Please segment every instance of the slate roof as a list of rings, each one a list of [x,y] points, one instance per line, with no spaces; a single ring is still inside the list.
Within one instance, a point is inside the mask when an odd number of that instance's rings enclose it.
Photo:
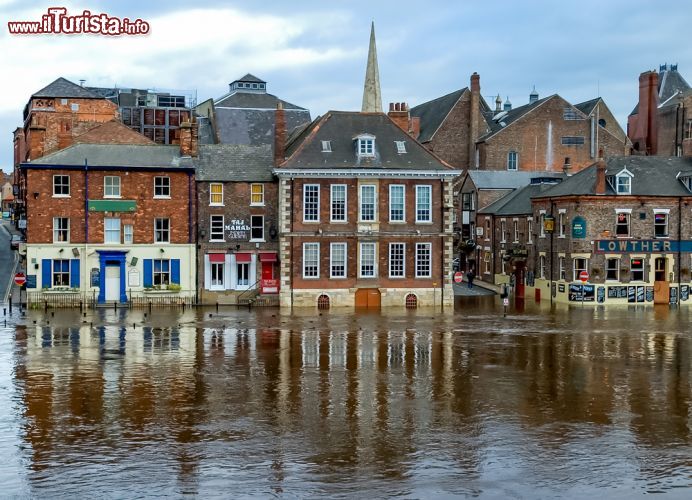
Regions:
[[[255,76],[249,73],[242,77],[234,81],[241,82],[262,83],[266,83],[266,81],[262,80]]]
[[[497,119],[490,118],[494,115],[500,116],[499,114],[494,112],[485,114],[490,130],[489,132],[479,138],[478,141],[483,141],[489,138],[521,118],[547,101],[555,97],[560,97],[556,94],[553,94],[535,102],[514,108],[503,114],[501,118],[496,120]]]
[[[679,173],[692,172],[692,158],[678,157],[635,156],[610,157],[606,162],[606,176],[614,176],[625,168],[634,175],[631,186],[632,196],[692,196],[677,177]],[[596,164],[594,164],[568,178],[558,185],[543,193],[546,196],[595,195],[596,169]],[[606,195],[616,195],[610,183],[606,182]]]
[[[400,128],[384,113],[369,113],[330,111],[323,116],[317,119],[291,142],[287,146],[287,160],[281,165],[281,169],[343,169],[364,168],[371,169],[435,171],[448,170],[454,172],[453,168],[436,157]],[[356,137],[362,134],[370,134],[375,136],[375,157],[361,157],[356,154]],[[398,153],[395,141],[405,141],[406,153]],[[326,140],[331,141],[331,152],[323,152],[321,141]]]
[[[468,92],[468,86],[451,93],[421,104],[410,109],[410,116],[420,118],[420,133],[418,140],[423,143],[430,141],[441,125],[453,107],[467,90]]]
[[[548,190],[554,187],[554,184],[545,183],[528,185],[513,191],[490,205],[478,211],[481,214],[492,214],[500,216],[505,215],[517,215],[532,214],[532,209],[531,198],[535,197]]]
[[[103,123],[74,138],[74,143],[109,144],[156,144],[152,140],[116,120],[113,120]]]
[[[199,150],[199,157],[194,159],[194,163],[197,168],[196,181],[225,181],[248,182],[270,182],[274,180],[272,172],[273,166],[273,156],[272,147],[268,145],[259,146],[216,144],[212,145],[200,145]]]
[[[677,70],[678,69],[667,69],[665,70],[659,71],[658,83],[659,103],[663,103],[679,91],[685,92],[691,88],[687,82]],[[629,115],[634,115],[638,114],[638,107],[639,103],[637,103],[632,111]]]
[[[593,99],[576,104],[573,106],[583,113],[588,116],[590,115],[598,103],[602,99],[599,97]]]
[[[101,99],[103,97],[93,92],[62,77],[60,77],[44,88],[32,94],[32,97],[72,98],[93,99]]]
[[[274,95],[269,93],[247,92],[243,90],[237,90],[232,93],[222,97],[218,100],[214,102],[216,108],[222,107],[239,108],[266,109],[276,110],[278,102],[281,102],[285,110],[300,110],[307,111],[306,109],[288,102],[280,99]]]
[[[179,145],[142,145],[120,144],[82,144],[73,145],[22,165],[29,168],[33,165],[83,166],[86,160],[89,167],[144,167],[177,168],[193,168],[192,160],[188,157],[181,157]]]
[[[505,171],[468,170],[468,174],[477,189],[518,189],[529,184],[532,179],[540,177],[561,177],[565,174],[554,172],[524,171]]]

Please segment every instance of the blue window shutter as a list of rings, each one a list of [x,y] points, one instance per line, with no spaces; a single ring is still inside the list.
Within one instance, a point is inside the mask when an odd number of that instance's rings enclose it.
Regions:
[[[153,282],[153,272],[152,259],[144,259],[143,264],[144,271],[143,282],[144,287],[151,287]]]
[[[52,285],[52,261],[49,259],[42,259],[42,282],[41,284],[42,288],[51,287]]]
[[[70,266],[70,287],[75,288],[80,288],[80,259],[71,259]]]
[[[171,259],[171,283],[178,284],[179,286],[180,282],[180,259]]]

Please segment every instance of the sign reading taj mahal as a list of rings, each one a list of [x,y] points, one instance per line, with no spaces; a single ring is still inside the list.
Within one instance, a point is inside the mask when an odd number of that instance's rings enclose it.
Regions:
[[[248,239],[248,232],[252,229],[244,222],[246,220],[232,219],[230,224],[225,225],[225,229],[228,239]]]

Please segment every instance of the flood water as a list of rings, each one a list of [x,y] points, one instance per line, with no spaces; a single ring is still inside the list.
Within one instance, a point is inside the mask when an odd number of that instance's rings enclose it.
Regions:
[[[308,311],[291,315],[275,310],[137,310],[55,311],[31,311],[22,319],[15,310],[0,335],[0,496],[133,498],[193,495],[202,497],[375,498],[398,496],[409,498],[479,497],[486,498],[634,498],[659,493],[662,498],[692,498],[691,315],[687,310],[646,307],[550,309],[531,306],[503,317],[498,298],[465,299],[453,314],[420,310],[361,314]]]

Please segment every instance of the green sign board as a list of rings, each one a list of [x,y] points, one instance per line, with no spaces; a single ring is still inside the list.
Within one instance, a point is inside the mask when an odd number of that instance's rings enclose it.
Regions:
[[[89,212],[136,212],[136,200],[88,200],[88,208]]]
[[[572,224],[572,239],[586,239],[586,221],[580,216],[578,216],[573,219]]]

